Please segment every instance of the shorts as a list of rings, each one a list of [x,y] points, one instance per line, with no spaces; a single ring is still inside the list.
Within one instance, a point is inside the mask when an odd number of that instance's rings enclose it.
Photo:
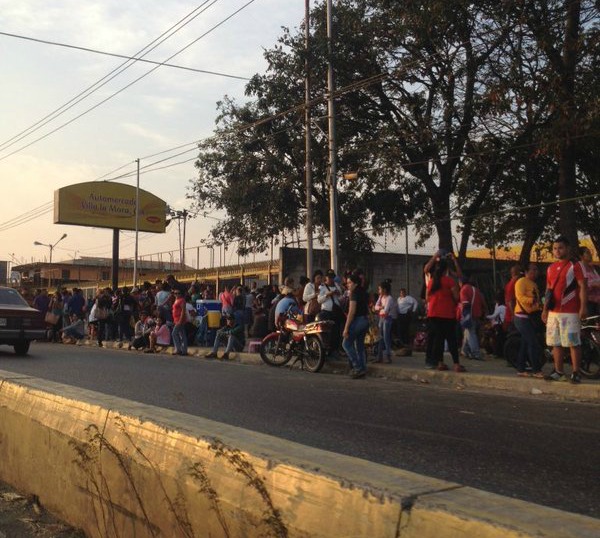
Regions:
[[[549,312],[546,327],[546,345],[554,347],[575,347],[581,345],[581,337],[580,339],[581,325],[579,315],[575,313],[563,313]]]

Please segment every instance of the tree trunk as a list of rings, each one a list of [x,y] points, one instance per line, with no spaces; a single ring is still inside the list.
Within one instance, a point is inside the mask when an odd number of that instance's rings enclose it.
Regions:
[[[562,72],[560,76],[561,100],[559,104],[562,128],[559,156],[559,201],[570,200],[576,196],[576,173],[573,140],[575,125],[575,78],[577,62],[581,0],[565,0],[566,13],[565,38],[562,56]],[[576,219],[576,204],[572,201],[560,203],[559,212],[559,227],[561,234],[568,238],[572,245],[576,246],[578,242]]]

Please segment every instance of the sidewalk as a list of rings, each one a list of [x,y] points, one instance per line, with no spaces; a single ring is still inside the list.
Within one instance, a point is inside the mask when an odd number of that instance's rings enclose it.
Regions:
[[[472,389],[487,389],[505,391],[536,397],[545,395],[561,399],[594,402],[600,403],[600,379],[583,379],[581,384],[576,385],[568,382],[551,382],[539,379],[517,377],[515,368],[506,366],[506,360],[488,356],[482,361],[463,359],[462,363],[467,370],[466,374],[450,371],[425,370],[424,352],[413,352],[412,356],[394,356],[392,364],[378,363],[368,363],[368,376],[398,381],[406,381],[416,383],[448,386],[457,390]],[[311,375],[331,374],[346,375],[349,370],[346,361],[327,361],[320,374],[306,374]],[[232,352],[229,359],[245,364],[265,365],[258,353]],[[190,347],[188,351],[190,357],[204,359],[204,355],[211,349],[202,347]],[[105,348],[118,349],[115,342],[105,342]],[[170,347],[162,350],[161,354],[171,354],[175,349]],[[551,364],[545,364],[544,373],[551,372]],[[447,353],[445,359],[448,366],[452,364],[450,357]],[[83,345],[95,345],[92,341],[86,340]],[[570,366],[566,365],[566,372],[570,372]],[[141,353],[133,350],[128,353]],[[128,351],[125,346],[122,351]]]

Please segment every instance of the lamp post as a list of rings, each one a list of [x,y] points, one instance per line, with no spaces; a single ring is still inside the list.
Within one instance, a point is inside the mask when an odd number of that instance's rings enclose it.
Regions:
[[[34,241],[33,245],[38,246],[44,246],[49,247],[50,251],[49,252],[49,263],[52,263],[52,256],[54,247],[61,241],[67,237],[67,233],[65,233],[53,244],[46,244],[38,241]]]
[[[50,250],[49,255],[49,262],[51,265],[52,261],[52,256],[54,247],[61,241],[67,237],[67,233],[65,233],[53,244],[48,244],[42,243],[38,241],[34,241],[33,245],[38,246],[45,246],[49,247]],[[50,287],[52,283],[52,269],[50,269],[50,272],[48,282],[48,287]]]

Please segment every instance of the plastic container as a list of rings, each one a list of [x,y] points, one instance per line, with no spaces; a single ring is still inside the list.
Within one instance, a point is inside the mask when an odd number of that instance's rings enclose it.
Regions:
[[[196,310],[199,316],[204,316],[210,311],[214,311],[221,312],[222,309],[221,302],[217,300],[208,300],[198,299],[196,302]]]
[[[207,325],[209,329],[219,329],[221,322],[221,311],[208,310],[207,313]]]

